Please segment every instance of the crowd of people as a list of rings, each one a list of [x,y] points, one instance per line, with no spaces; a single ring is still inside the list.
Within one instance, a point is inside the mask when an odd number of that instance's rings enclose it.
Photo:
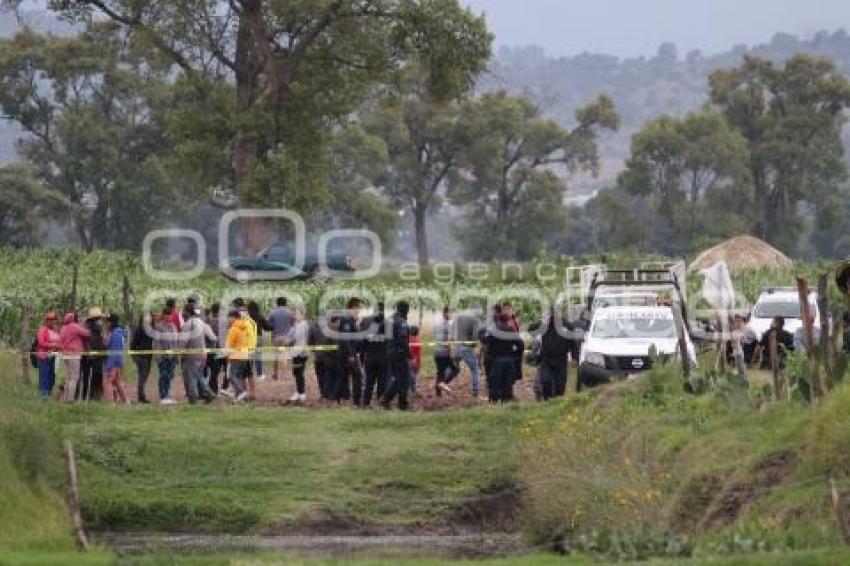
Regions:
[[[423,384],[422,344],[419,327],[408,323],[409,304],[401,300],[389,315],[381,303],[365,315],[360,298],[350,297],[344,310],[327,312],[308,322],[302,309],[289,306],[285,297],[277,298],[275,308],[264,314],[258,303],[237,298],[225,310],[217,303],[205,309],[195,297],[189,297],[180,309],[174,299],[168,299],[160,312],[143,314],[130,329],[122,325],[117,314],[105,314],[97,307],[89,309],[82,323],[74,311],[63,314],[61,324],[55,311],[46,313],[33,345],[32,359],[39,372],[39,392],[43,398],[53,395],[59,366],[64,376],[58,395],[65,401],[102,401],[112,403],[130,403],[124,365],[130,360],[136,367],[136,403],[150,403],[147,384],[156,369],[158,402],[164,405],[176,403],[171,384],[179,370],[188,403],[209,403],[219,397],[238,403],[256,399],[258,380],[283,381],[288,367],[295,390],[288,402],[299,404],[307,401],[306,371],[311,356],[316,378],[316,397],[332,403],[407,409]],[[456,313],[446,306],[437,318],[427,350],[433,352],[434,365],[433,388],[435,396],[453,395],[453,384],[464,365],[469,369],[471,397],[480,399],[482,370],[486,383],[486,397],[492,404],[513,401],[516,382],[522,379],[525,347],[520,323],[509,302],[496,305],[485,323],[482,308],[472,308]],[[565,394],[568,358],[577,359],[576,343],[563,337],[550,325],[536,336],[533,355],[525,361],[538,367],[535,389],[542,400]]]

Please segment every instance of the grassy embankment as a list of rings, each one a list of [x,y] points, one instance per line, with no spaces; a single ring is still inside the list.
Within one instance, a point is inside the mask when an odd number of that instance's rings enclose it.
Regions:
[[[828,479],[834,478],[846,489],[850,474],[850,387],[839,388],[815,408],[792,403],[767,403],[755,387],[744,393],[722,382],[710,393],[696,398],[682,394],[674,372],[659,372],[635,385],[613,388],[551,404],[407,414],[326,410],[178,407],[171,410],[141,407],[63,406],[35,401],[33,392],[10,386],[13,362],[0,363],[4,377],[0,469],[4,475],[0,524],[0,563],[60,561],[74,549],[62,498],[64,477],[58,439],[71,437],[78,449],[83,507],[90,527],[100,529],[261,533],[308,527],[335,528],[365,525],[423,530],[462,525],[462,512],[481,494],[519,488],[523,503],[518,524],[533,544],[567,537],[575,547],[607,559],[658,556],[722,563],[752,563],[773,561],[836,564],[846,560],[829,500]],[[170,563],[174,556],[139,557],[140,564]],[[522,560],[529,564],[553,564],[551,556],[531,556]],[[177,563],[208,563],[209,557],[181,556]],[[251,554],[252,559],[275,560],[275,555]],[[95,553],[90,561],[109,560],[108,555]],[[312,559],[303,563],[334,563],[333,559]],[[225,563],[238,555],[217,558]]]

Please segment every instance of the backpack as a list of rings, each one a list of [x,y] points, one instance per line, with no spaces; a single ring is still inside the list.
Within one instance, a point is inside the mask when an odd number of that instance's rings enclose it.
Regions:
[[[33,368],[38,368],[38,354],[37,356],[38,348],[38,339],[37,334],[31,345],[29,355],[30,363]]]

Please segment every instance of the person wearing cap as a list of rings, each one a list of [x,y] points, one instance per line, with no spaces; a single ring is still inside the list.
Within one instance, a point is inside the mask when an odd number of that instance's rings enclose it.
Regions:
[[[91,307],[88,312],[84,325],[89,332],[89,337],[86,343],[86,350],[95,354],[84,355],[81,359],[81,374],[79,384],[76,393],[76,398],[88,401],[100,399],[102,395],[104,357],[102,353],[105,349],[103,330],[103,313],[99,307]]]
[[[103,381],[103,402],[108,403],[115,403],[116,399],[123,404],[130,404],[123,378],[123,372],[125,357],[125,335],[117,314],[111,312],[106,321],[107,348],[108,352],[105,363],[105,377]]]
[[[62,354],[62,360],[66,373],[66,378],[64,388],[64,401],[73,402],[80,375],[81,353],[85,351],[86,340],[90,338],[90,331],[85,327],[77,322],[77,315],[73,312],[67,312],[63,318],[63,323],[59,332],[59,341]]]
[[[51,311],[45,314],[44,318],[44,322],[37,332],[37,351],[39,382],[39,392],[42,399],[47,398],[51,394],[55,384],[55,364],[56,362],[55,353],[60,350],[60,338],[58,328],[58,320],[55,312]]]

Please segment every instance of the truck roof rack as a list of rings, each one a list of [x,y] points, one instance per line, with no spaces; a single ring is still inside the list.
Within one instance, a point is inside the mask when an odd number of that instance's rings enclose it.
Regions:
[[[768,285],[760,287],[760,293],[766,293],[771,294],[777,292],[790,292],[797,293],[798,291],[797,287],[789,286],[775,286]],[[814,289],[807,289],[810,294],[814,292]]]

